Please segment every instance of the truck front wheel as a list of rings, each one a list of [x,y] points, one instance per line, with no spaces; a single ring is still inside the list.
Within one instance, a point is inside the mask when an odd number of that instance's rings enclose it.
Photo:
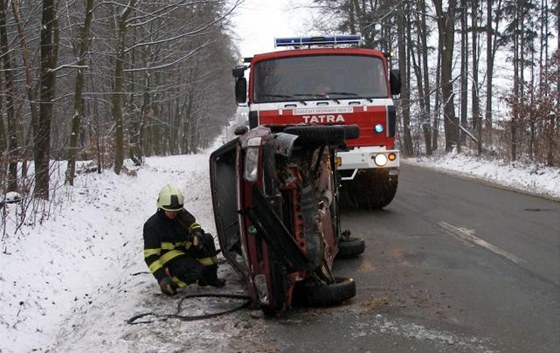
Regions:
[[[341,207],[365,209],[380,209],[390,204],[396,193],[398,185],[398,175],[389,175],[389,169],[368,169],[358,172],[353,180],[344,181],[341,188]]]

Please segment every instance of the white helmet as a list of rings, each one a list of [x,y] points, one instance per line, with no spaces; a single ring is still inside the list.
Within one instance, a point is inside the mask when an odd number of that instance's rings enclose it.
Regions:
[[[174,186],[168,184],[160,190],[157,202],[157,207],[169,211],[178,211],[183,209],[184,201],[184,196],[180,189]]]

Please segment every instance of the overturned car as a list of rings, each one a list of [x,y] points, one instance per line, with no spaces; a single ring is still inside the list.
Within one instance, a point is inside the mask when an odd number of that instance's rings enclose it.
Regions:
[[[335,277],[331,270],[335,258],[359,256],[365,249],[363,240],[350,237],[348,231],[341,232],[338,213],[338,181],[336,173],[336,148],[344,144],[347,139],[358,138],[359,127],[344,125],[271,127],[260,126],[239,132],[239,136],[213,152],[210,157],[210,172],[213,207],[220,246],[226,259],[244,278],[254,307],[259,307],[268,315],[275,315],[287,311],[295,301],[310,306],[326,306],[341,303],[356,295],[356,286],[352,278]]]

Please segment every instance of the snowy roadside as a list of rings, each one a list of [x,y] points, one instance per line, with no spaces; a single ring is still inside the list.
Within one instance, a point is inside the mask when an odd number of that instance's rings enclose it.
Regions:
[[[176,298],[170,299],[160,294],[156,281],[147,271],[142,254],[142,227],[144,222],[156,209],[156,199],[160,188],[167,183],[179,185],[185,193],[187,206],[207,231],[215,234],[215,229],[208,180],[208,154],[147,158],[144,166],[137,170],[137,176],[116,176],[110,169],[102,174],[92,173],[78,176],[74,188],[60,188],[53,198],[50,217],[38,226],[25,225],[14,235],[11,231],[16,221],[17,204],[7,205],[7,232],[2,238],[0,281],[0,352],[85,352],[170,351],[189,348],[192,352],[207,351],[210,347],[193,343],[200,340],[208,342],[207,336],[222,336],[221,344],[230,344],[245,328],[234,315],[214,323],[185,322],[178,325],[171,320],[163,325],[127,325],[126,320],[135,315],[145,312],[174,313],[177,309]],[[242,293],[243,289],[236,274],[229,270],[229,266],[222,266],[221,270],[228,281],[228,292]],[[201,303],[201,309],[207,310],[208,302]],[[156,332],[147,336],[146,329]],[[196,287],[187,290],[199,291]]]

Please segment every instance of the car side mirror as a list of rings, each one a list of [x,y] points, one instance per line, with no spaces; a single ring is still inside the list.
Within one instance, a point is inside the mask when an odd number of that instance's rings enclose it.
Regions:
[[[394,95],[399,95],[401,92],[401,85],[400,70],[396,69],[390,71],[390,84],[391,94]]]

